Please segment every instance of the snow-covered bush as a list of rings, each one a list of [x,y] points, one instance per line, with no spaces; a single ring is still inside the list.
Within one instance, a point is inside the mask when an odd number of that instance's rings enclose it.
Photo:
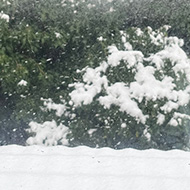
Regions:
[[[112,104],[111,109],[106,109],[106,114],[104,107],[100,102],[97,96],[102,96],[107,93],[101,88],[100,92],[92,100],[97,100],[83,107],[72,105],[70,100],[68,84],[74,83],[76,80],[86,83],[85,81],[80,80],[80,75],[83,75],[85,71],[81,72],[74,72],[78,69],[89,67],[94,69],[104,62],[108,54],[108,48],[111,55],[114,48],[112,44],[120,51],[133,50],[142,52],[143,56],[143,65],[144,67],[151,62],[150,53],[155,54],[165,49],[166,44],[163,41],[165,33],[161,36],[157,32],[157,40],[153,43],[149,28],[142,31],[138,29],[134,35],[134,29],[130,29],[126,32],[120,32],[120,30],[125,30],[133,26],[139,26],[141,29],[150,24],[154,28],[158,28],[165,23],[173,26],[168,33],[181,37],[185,39],[185,49],[188,53],[189,41],[189,10],[190,6],[187,0],[180,0],[180,2],[173,0],[163,0],[159,1],[155,0],[112,0],[73,0],[69,1],[57,0],[3,0],[0,4],[0,50],[1,54],[0,59],[0,103],[1,107],[0,114],[0,140],[5,144],[12,143],[20,141],[25,142],[27,136],[25,129],[30,121],[34,121],[44,124],[42,122],[56,120],[58,127],[61,122],[70,128],[72,132],[68,136],[72,145],[84,144],[114,147],[115,142],[108,141],[117,132],[107,133],[111,130],[101,131],[105,129],[100,127],[99,134],[106,134],[102,139],[95,129],[90,130],[89,135],[86,131],[90,126],[102,126],[106,125],[93,116],[98,114],[109,118],[112,114],[107,111],[118,110],[118,104]],[[121,65],[124,64],[122,60],[119,66],[109,66],[103,74],[107,77],[108,83],[125,82],[134,82],[135,78],[134,73],[129,71],[127,76]],[[139,128],[142,123],[137,123],[136,127],[140,130],[135,130],[129,134],[128,139],[133,139],[132,137],[144,133],[143,127]],[[164,144],[162,140],[167,138],[168,133],[165,133],[166,129],[164,127],[161,137],[151,135],[151,138],[158,143],[158,137],[161,145]],[[120,118],[126,118],[125,112],[118,111],[118,116],[114,118],[115,124],[120,123]],[[48,105],[45,109],[41,109],[44,103],[43,99],[50,99],[57,104]],[[126,144],[130,146],[129,140],[124,136],[126,143],[120,144],[120,147],[126,147]],[[71,104],[60,107],[63,99]],[[184,129],[181,126],[180,133],[176,136],[183,136]],[[171,147],[175,142],[169,137],[170,145],[165,147]],[[151,133],[156,134],[158,127],[155,125],[155,130]],[[182,85],[181,81],[174,81],[177,85]],[[119,127],[112,123],[116,131]],[[121,43],[120,38],[122,34],[122,40],[128,41]],[[79,130],[75,130],[77,125],[80,125]],[[156,79],[158,79],[157,73],[160,74],[155,70]],[[134,144],[134,140],[130,140],[131,144]],[[144,144],[138,140],[143,148]],[[160,126],[158,135],[162,128]],[[95,105],[92,111],[92,104]],[[96,143],[97,138],[101,139]],[[121,135],[117,138],[121,140]],[[180,112],[184,111],[179,108]],[[144,98],[141,103],[143,105]],[[125,122],[122,126],[126,126]]]
[[[100,35],[109,37],[105,43],[110,45],[112,37],[111,33],[115,34],[115,30],[118,30],[117,18],[114,13],[109,11],[111,5],[107,6],[108,2],[102,3],[97,0],[74,0],[70,1],[56,0],[2,0],[0,4],[0,84],[0,103],[1,107],[0,114],[0,140],[3,144],[16,143],[25,141],[27,137],[25,129],[30,121],[36,121],[40,123],[47,121],[56,120],[52,114],[41,112],[40,108],[43,104],[42,98],[46,99],[51,98],[55,103],[60,103],[59,96],[67,96],[68,84],[74,82],[75,75],[75,71],[78,67],[80,69],[93,63],[99,63],[106,57],[105,44],[97,40]],[[15,131],[15,126],[19,126]],[[17,141],[12,140],[17,138]],[[4,135],[6,140],[4,141]]]
[[[168,26],[168,24],[173,27],[169,30],[170,35],[172,35],[177,36],[183,39],[184,39],[184,43],[183,50],[184,48],[189,55],[190,49],[190,43],[189,38],[190,40],[190,34],[189,30],[190,26],[190,14],[189,16],[190,5],[189,0],[177,0],[179,1],[173,0],[134,0],[129,2],[129,0],[124,0],[123,2],[118,0],[119,8],[115,10],[117,10],[119,15],[121,19],[124,19],[123,23],[127,29],[130,26],[134,26],[142,28],[149,26],[150,26],[155,29],[167,24]]]
[[[136,28],[131,28],[126,31],[120,31],[121,40],[114,45],[108,46],[108,55],[106,61],[101,62],[98,67],[92,67],[88,66],[75,72],[81,77],[76,78],[77,82],[70,84],[70,92],[67,97],[68,102],[61,100],[62,104],[56,104],[50,99],[42,99],[44,103],[43,111],[48,112],[53,110],[59,122],[67,126],[69,128],[57,126],[53,121],[53,129],[51,121],[43,124],[30,123],[31,131],[37,135],[27,140],[28,144],[44,144],[49,145],[64,144],[61,140],[63,134],[63,139],[68,138],[70,146],[82,145],[86,145],[94,147],[103,147],[108,146],[114,148],[121,148],[132,147],[141,149],[148,148],[156,148],[165,149],[178,148],[182,149],[187,147],[189,142],[188,125],[189,116],[185,112],[190,99],[190,61],[186,54],[182,49],[183,44],[183,40],[173,37],[167,37],[167,31],[170,26],[165,26],[155,31],[148,27],[143,30]]]
[[[70,95],[71,99],[70,103],[76,116],[70,123],[70,128],[71,132],[68,137],[69,137],[71,145],[75,145],[82,144],[101,147],[108,146],[115,148],[133,147],[138,148],[145,148],[152,147],[164,149],[177,148],[184,148],[188,142],[188,134],[186,134],[186,120],[189,116],[182,112],[189,102],[190,83],[190,61],[185,53],[181,48],[183,45],[183,40],[173,37],[167,37],[168,26],[165,26],[155,32],[149,27],[142,31],[138,28],[132,28],[126,31],[121,31],[122,40],[121,44],[109,46],[109,54],[106,61],[101,63],[98,67],[93,68],[87,67],[78,72],[82,75],[81,81],[75,83],[70,85],[73,89]]]

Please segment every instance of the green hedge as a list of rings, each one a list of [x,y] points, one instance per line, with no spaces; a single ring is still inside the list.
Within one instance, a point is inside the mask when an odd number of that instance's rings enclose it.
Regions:
[[[47,120],[55,119],[61,123],[61,118],[57,118],[50,112],[43,112],[39,107],[44,105],[40,98],[51,98],[55,103],[60,103],[60,95],[65,101],[69,99],[68,94],[70,90],[67,85],[74,82],[79,78],[80,74],[75,72],[77,69],[81,69],[87,66],[93,67],[97,67],[99,63],[105,60],[108,54],[107,47],[113,43],[119,46],[120,42],[120,30],[125,30],[132,26],[138,26],[143,28],[149,25],[154,28],[158,28],[164,24],[170,24],[172,27],[169,33],[185,39],[185,49],[188,53],[189,43],[189,36],[188,32],[189,22],[189,8],[188,1],[183,0],[179,1],[158,1],[140,0],[142,1],[115,0],[111,1],[87,0],[76,0],[72,1],[54,0],[4,0],[0,5],[0,12],[9,15],[9,23],[4,18],[0,19],[0,105],[2,105],[0,116],[1,123],[0,129],[6,138],[2,137],[2,144],[17,143],[20,135],[23,143],[27,136],[25,129],[30,121],[43,122]],[[26,86],[17,85],[22,80],[28,82]],[[105,41],[98,40],[99,36],[105,38]],[[69,118],[64,118],[66,123],[69,123]]]

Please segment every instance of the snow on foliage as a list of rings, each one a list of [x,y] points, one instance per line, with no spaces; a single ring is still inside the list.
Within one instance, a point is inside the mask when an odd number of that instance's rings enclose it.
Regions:
[[[154,54],[152,54],[148,57],[144,57],[143,52],[132,50],[119,50],[115,45],[108,47],[110,53],[107,59],[107,62],[101,63],[99,67],[93,68],[86,67],[82,81],[69,86],[74,86],[75,89],[70,93],[71,99],[75,106],[79,106],[89,104],[93,102],[95,96],[103,90],[105,90],[105,95],[98,98],[99,103],[108,109],[109,109],[112,104],[118,106],[120,111],[125,112],[140,122],[145,124],[147,119],[151,116],[147,115],[144,115],[142,110],[138,105],[144,99],[147,101],[166,100],[164,105],[157,110],[157,123],[161,125],[164,121],[164,117],[161,113],[168,113],[174,110],[178,110],[179,106],[185,106],[189,101],[190,61],[185,53],[182,49],[183,41],[175,37],[164,37],[163,33],[156,33],[148,26],[148,31],[152,42],[156,45],[163,45],[164,49]],[[123,60],[125,63],[127,68],[132,70],[134,74],[134,81],[128,84],[125,82],[117,82],[113,84],[107,79],[106,72],[108,67],[116,67],[120,65]],[[188,84],[183,88],[175,82],[181,80],[181,75],[187,79]],[[170,72],[165,73],[165,69],[170,64],[170,69],[175,75],[170,76]],[[137,29],[137,34],[142,36],[143,32],[139,29]],[[176,122],[172,120],[169,124],[176,126]],[[149,62],[149,65],[144,65],[144,61]]]
[[[7,21],[5,22],[9,22],[9,18],[10,20],[9,15],[5,14],[2,12],[0,12],[0,19],[3,19]]]
[[[58,125],[57,124],[54,120],[50,121],[47,121],[42,124],[39,124],[35,122],[30,122],[30,128],[29,132],[31,133],[35,133],[35,137],[31,137],[27,140],[27,144],[32,145],[36,144],[41,145],[51,146],[60,144],[64,145],[68,145],[68,141],[67,141],[66,137],[68,130],[68,128],[62,124]]]
[[[27,81],[26,81],[22,79],[18,84],[18,86],[27,86]]]
[[[62,104],[57,104],[52,101],[52,99],[48,98],[50,99],[45,99],[41,98],[41,99],[44,103],[44,107],[41,108],[42,110],[47,111],[55,110],[56,111],[56,115],[59,117],[61,117],[66,111],[66,107],[64,103],[66,102],[62,101]]]
[[[31,131],[37,135],[29,139],[27,144],[44,144],[49,145],[64,144],[69,127],[70,143],[76,138],[76,142],[87,145],[91,138],[93,146],[108,146],[116,148],[118,146],[125,147],[132,142],[136,142],[140,144],[145,143],[145,139],[149,143],[148,147],[160,147],[164,142],[170,144],[165,147],[175,148],[174,141],[181,149],[186,142],[182,143],[177,141],[182,137],[176,138],[175,134],[176,130],[181,136],[180,128],[183,124],[183,120],[189,119],[189,115],[182,113],[182,109],[190,102],[190,60],[181,47],[183,46],[183,40],[173,37],[167,37],[168,26],[165,26],[155,31],[149,27],[143,31],[138,28],[133,28],[128,31],[121,31],[121,41],[119,45],[112,45],[108,47],[108,55],[106,60],[100,63],[98,67],[93,68],[88,66],[81,70],[75,71],[83,77],[68,86],[72,89],[69,94],[70,99],[60,104],[56,104],[50,99],[44,100],[45,111],[55,110],[57,116],[60,117],[67,114],[68,117],[71,112],[72,117],[68,124],[68,128],[62,125],[57,126],[55,121],[38,124],[34,122],[30,123]],[[171,142],[162,141],[162,137],[163,133],[159,133],[159,127],[164,126],[166,135],[170,135]],[[70,105],[70,112],[66,111]],[[87,114],[85,120],[84,115]],[[170,128],[175,126],[175,129]]]

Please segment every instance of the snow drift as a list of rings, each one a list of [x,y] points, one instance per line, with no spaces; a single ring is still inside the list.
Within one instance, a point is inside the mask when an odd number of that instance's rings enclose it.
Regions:
[[[145,151],[140,151],[133,149],[114,150],[109,148],[93,149],[86,147],[69,148],[61,146],[51,147],[34,146],[24,147],[12,145],[13,146],[8,146],[0,147],[0,189],[9,190],[76,190],[150,190],[189,190],[190,182],[190,153],[178,150],[168,151],[167,152],[150,149]]]

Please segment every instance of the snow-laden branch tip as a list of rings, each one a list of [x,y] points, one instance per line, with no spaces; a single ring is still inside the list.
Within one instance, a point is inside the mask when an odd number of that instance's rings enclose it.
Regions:
[[[5,22],[9,22],[10,18],[9,15],[5,14],[1,11],[0,14],[0,19],[3,19],[7,21]]]
[[[28,82],[22,79],[18,84],[18,86],[27,86]]]

